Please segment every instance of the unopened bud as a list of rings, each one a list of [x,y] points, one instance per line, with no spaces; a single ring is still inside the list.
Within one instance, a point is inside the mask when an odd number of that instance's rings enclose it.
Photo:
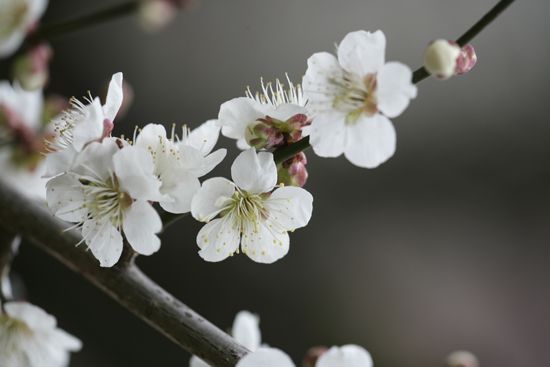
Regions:
[[[307,163],[307,159],[304,153],[300,152],[293,157],[279,165],[278,172],[278,182],[288,186],[293,186],[302,187],[306,184],[308,177],[308,172],[306,167]]]
[[[48,44],[44,43],[34,47],[24,54],[20,56],[15,60],[12,71],[14,79],[17,80],[24,89],[29,90],[43,89],[49,80],[49,62],[52,56],[53,52],[51,48]]]
[[[175,18],[177,11],[177,9],[171,1],[167,0],[143,0],[140,5],[138,12],[138,17],[141,25],[146,31],[153,32],[160,30],[170,23]]]
[[[466,73],[470,71],[474,67],[477,62],[477,56],[474,47],[470,44],[466,44],[461,50],[461,52],[458,58],[456,67],[455,72],[458,76]]]
[[[303,367],[315,367],[316,364],[318,360],[328,349],[327,347],[323,346],[316,346],[309,349],[306,354],[303,361]]]
[[[424,62],[424,66],[429,73],[440,79],[447,79],[454,75],[461,75],[471,70],[476,63],[477,57],[473,46],[469,44],[461,48],[456,42],[440,39],[431,43],[426,50]]]
[[[307,115],[303,114],[296,114],[286,121],[286,122],[289,127],[290,132],[288,133],[288,137],[287,142],[292,143],[296,142],[302,138],[302,129],[311,123]]]
[[[467,351],[455,351],[448,356],[446,360],[446,367],[479,367],[479,361],[475,355]]]
[[[270,118],[259,120],[249,125],[245,131],[245,139],[249,145],[258,149],[270,149],[281,145],[284,141],[284,136],[273,124]]]

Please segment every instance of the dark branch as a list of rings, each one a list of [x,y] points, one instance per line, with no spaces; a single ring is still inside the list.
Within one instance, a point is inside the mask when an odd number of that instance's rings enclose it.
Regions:
[[[214,366],[233,367],[242,356],[248,352],[245,348],[236,343],[231,337],[175,298],[141,272],[131,260],[111,268],[100,268],[95,258],[81,246],[75,246],[81,239],[81,235],[76,231],[65,231],[67,225],[53,217],[46,208],[22,196],[12,188],[0,181],[0,224],[21,235],[94,284],[131,312],[187,351],[200,357]]]

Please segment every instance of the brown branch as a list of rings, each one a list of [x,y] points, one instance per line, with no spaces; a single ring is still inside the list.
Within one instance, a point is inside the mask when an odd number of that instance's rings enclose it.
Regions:
[[[111,297],[120,304],[188,352],[196,355],[215,366],[226,367],[233,367],[241,357],[248,352],[228,335],[171,295],[141,272],[131,259],[131,254],[127,254],[130,261],[121,261],[119,265],[111,268],[100,268],[95,258],[81,246],[75,246],[81,239],[81,235],[76,231],[65,231],[68,225],[53,217],[45,207],[24,197],[10,187],[0,181],[0,224],[14,232],[19,234],[57,259],[72,270],[80,274]]]

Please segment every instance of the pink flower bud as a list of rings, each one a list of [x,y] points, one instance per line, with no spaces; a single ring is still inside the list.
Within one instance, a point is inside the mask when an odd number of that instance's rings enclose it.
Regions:
[[[285,185],[302,187],[306,184],[308,177],[308,172],[306,167],[307,163],[307,159],[304,153],[302,151],[296,155],[288,160],[279,165],[278,174],[278,182]]]
[[[49,80],[49,62],[53,54],[51,47],[46,42],[34,47],[24,54],[20,56],[15,60],[12,72],[14,77],[24,89],[29,90],[43,89]]]
[[[479,367],[479,361],[475,355],[467,351],[455,351],[448,356],[446,360],[446,367]]]
[[[302,129],[311,123],[311,120],[304,114],[296,114],[286,121],[288,125],[290,131],[288,135],[287,143],[293,143],[301,140],[302,136]]]
[[[429,45],[425,53],[424,66],[429,73],[440,79],[447,79],[454,75],[461,75],[471,70],[476,63],[477,57],[473,46],[469,44],[461,48],[455,42],[442,39],[438,39]]]
[[[309,349],[306,354],[303,361],[303,366],[306,367],[315,367],[316,364],[318,359],[328,350],[328,348],[324,346],[316,346]]]
[[[247,128],[245,132],[245,139],[249,145],[258,149],[271,149],[281,145],[284,141],[283,133],[275,127],[275,121],[269,117],[265,117],[267,118],[258,120]]]
[[[461,52],[457,59],[457,63],[456,65],[455,72],[458,76],[466,73],[470,71],[474,67],[477,62],[477,56],[474,47],[470,44],[468,44],[461,48]]]

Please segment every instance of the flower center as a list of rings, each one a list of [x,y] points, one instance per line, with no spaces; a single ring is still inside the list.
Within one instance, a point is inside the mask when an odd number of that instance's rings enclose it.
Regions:
[[[84,206],[88,209],[90,217],[95,218],[109,218],[112,224],[117,228],[121,228],[124,217],[124,211],[132,204],[133,200],[130,195],[122,190],[117,179],[114,175],[105,181],[92,181],[85,179],[80,179],[85,195],[85,201]]]
[[[244,191],[238,190],[226,201],[224,209],[222,211],[222,216],[229,215],[233,216],[235,221],[235,225],[242,230],[248,223],[258,223],[260,219],[267,218],[267,210],[265,209],[264,202],[268,194],[252,194]]]
[[[355,123],[363,113],[370,117],[378,112],[376,91],[377,89],[377,83],[376,74],[368,74],[361,81],[346,72],[342,78],[332,78],[331,81],[337,88],[338,92],[335,96],[333,102],[333,107],[339,110],[347,113],[347,123]]]

